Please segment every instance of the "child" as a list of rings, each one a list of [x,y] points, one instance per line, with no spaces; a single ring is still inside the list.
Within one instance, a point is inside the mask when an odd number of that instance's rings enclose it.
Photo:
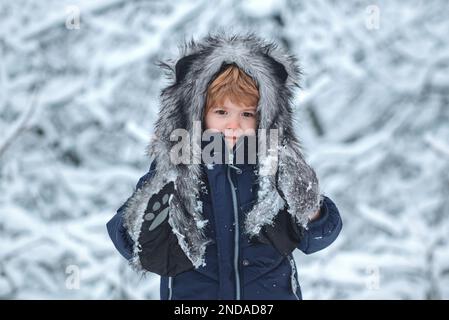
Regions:
[[[300,71],[296,63],[296,58],[284,52],[273,43],[267,43],[253,34],[228,36],[224,34],[208,35],[200,42],[191,41],[185,48],[176,64],[160,63],[173,76],[172,83],[161,92],[162,104],[155,126],[155,138],[150,142],[147,151],[152,160],[149,172],[140,179],[133,194],[118,210],[116,215],[108,222],[107,228],[114,245],[136,270],[144,273],[151,272],[161,275],[160,296],[162,300],[173,299],[258,300],[273,299],[294,300],[302,298],[295,261],[292,253],[295,247],[308,254],[324,249],[336,239],[343,225],[337,207],[329,198],[319,193],[318,182],[314,171],[304,160],[293,126],[291,100],[294,88],[298,86]],[[202,139],[200,147],[203,156],[200,162],[174,163],[173,147],[179,142],[172,140],[174,129],[185,129],[192,138],[198,120],[211,139]],[[275,138],[270,139],[268,156],[261,153],[261,141],[266,140],[269,129],[276,130]],[[253,135],[257,144],[256,158],[249,147]],[[213,156],[213,161],[204,161],[204,155]],[[243,149],[243,161],[235,161]],[[209,148],[212,142],[219,148]]]

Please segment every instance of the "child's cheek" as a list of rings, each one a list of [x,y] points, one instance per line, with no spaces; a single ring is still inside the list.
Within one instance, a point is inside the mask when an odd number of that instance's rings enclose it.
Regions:
[[[212,114],[208,114],[206,117],[206,122],[205,120],[206,125],[206,129],[208,129],[216,131],[220,131],[221,129],[220,123],[220,119]]]
[[[211,129],[211,118],[209,114],[208,113],[205,117],[204,121],[205,125],[205,129]]]
[[[246,128],[244,129],[252,129],[256,130],[257,128],[257,120],[256,118],[253,118],[249,119],[246,125]]]

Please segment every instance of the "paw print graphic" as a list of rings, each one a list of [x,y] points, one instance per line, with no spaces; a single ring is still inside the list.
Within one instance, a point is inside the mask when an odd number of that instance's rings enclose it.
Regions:
[[[143,231],[153,231],[159,226],[167,219],[169,212],[169,201],[174,192],[174,182],[170,182],[164,186],[158,193],[153,195],[149,200],[144,216]]]

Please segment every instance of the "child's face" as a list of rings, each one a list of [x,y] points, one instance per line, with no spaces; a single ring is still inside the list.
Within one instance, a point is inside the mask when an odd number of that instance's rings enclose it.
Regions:
[[[257,121],[256,106],[247,107],[242,105],[233,104],[227,97],[222,105],[212,106],[205,117],[205,123],[206,129],[209,129],[213,131],[218,131],[224,133],[226,144],[229,148],[232,148],[237,140],[242,135],[247,135],[254,134],[257,126]]]

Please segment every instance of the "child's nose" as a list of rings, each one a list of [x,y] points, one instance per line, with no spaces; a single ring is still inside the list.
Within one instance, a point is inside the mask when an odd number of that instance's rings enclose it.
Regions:
[[[238,117],[230,117],[230,118],[227,123],[226,128],[229,129],[239,129],[240,127],[240,125]]]

